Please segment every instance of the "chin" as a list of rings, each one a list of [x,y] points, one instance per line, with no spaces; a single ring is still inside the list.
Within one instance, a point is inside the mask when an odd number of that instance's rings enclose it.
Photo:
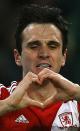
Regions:
[[[39,74],[39,72],[43,71],[41,70],[36,70],[38,71],[35,71],[32,73]]]
[[[39,72],[41,72],[44,68],[43,69],[37,68],[31,71],[34,72],[32,73],[39,74]]]

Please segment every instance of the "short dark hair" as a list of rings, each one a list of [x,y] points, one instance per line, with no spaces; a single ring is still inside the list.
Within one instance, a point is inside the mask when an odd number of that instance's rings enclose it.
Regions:
[[[23,8],[19,18],[18,21],[16,32],[15,36],[16,40],[16,47],[21,55],[22,47],[21,43],[22,44],[21,34],[25,27],[29,25],[29,24],[36,23],[42,24],[43,23],[49,23],[53,24],[60,30],[62,34],[63,44],[63,53],[65,49],[66,49],[68,41],[68,22],[66,22],[63,18],[61,14],[61,10],[59,8],[53,7],[44,6],[34,5],[29,5]]]

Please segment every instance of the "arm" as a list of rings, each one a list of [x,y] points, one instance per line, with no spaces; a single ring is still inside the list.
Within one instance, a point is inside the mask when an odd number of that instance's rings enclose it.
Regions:
[[[75,92],[74,99],[75,99],[80,102],[80,86],[77,84],[75,84],[76,90],[76,94]]]
[[[53,90],[52,95],[48,100],[47,100],[43,103],[45,103],[45,106],[50,103],[61,100],[65,101],[73,99],[80,101],[80,86],[76,84],[75,84],[67,79],[63,77],[63,76],[48,69],[43,69],[38,75],[39,78],[41,83],[44,83],[42,82],[46,79],[48,79],[52,82],[54,90],[55,90],[55,95]]]
[[[27,74],[19,84],[12,94],[7,98],[3,100],[0,101],[0,116],[8,112],[9,112],[23,108],[31,105],[36,106],[43,108],[44,108],[49,104],[55,102],[55,101],[64,100],[64,101],[73,99],[78,100],[80,101],[80,89],[79,85],[75,84],[68,80],[63,77],[63,76],[48,69],[44,69],[37,75],[36,75],[30,72]],[[40,102],[36,100],[36,101],[32,99],[28,96],[27,91],[29,88],[31,83],[36,82],[41,85],[42,85],[42,84],[45,79],[49,79],[52,82],[54,90],[53,88],[52,93],[52,95],[44,101],[42,102]],[[48,87],[47,89],[49,89]]]
[[[37,81],[37,75],[36,75],[33,73],[29,72],[18,85],[11,95],[5,99],[4,100],[0,100],[0,116],[1,116],[9,112],[23,108],[31,105],[35,106],[39,106],[39,107],[43,106],[43,104],[37,101],[32,100],[29,96],[28,97],[27,91],[30,86],[30,84],[33,84],[31,83]]]

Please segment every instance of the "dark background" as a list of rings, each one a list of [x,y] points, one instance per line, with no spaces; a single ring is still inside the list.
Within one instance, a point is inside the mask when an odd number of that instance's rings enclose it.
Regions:
[[[72,81],[79,84],[80,82],[80,77],[79,79],[80,73],[80,68],[79,70],[80,64],[80,0],[21,0],[23,1],[17,0],[0,0],[0,83],[2,83],[6,85],[9,85],[11,81],[16,80],[20,80],[21,78],[21,69],[18,68],[15,64],[13,54],[13,49],[15,46],[14,32],[16,27],[16,20],[20,10],[25,4],[36,3],[42,5],[49,4],[47,5],[53,6],[55,5],[63,10],[63,14],[66,19],[71,23],[69,30],[69,39],[68,52],[66,65],[61,73],[67,78]]]

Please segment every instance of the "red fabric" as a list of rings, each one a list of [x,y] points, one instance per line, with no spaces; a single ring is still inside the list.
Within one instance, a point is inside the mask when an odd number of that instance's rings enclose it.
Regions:
[[[8,97],[9,95],[9,93],[7,89],[5,88],[1,88],[0,100],[2,100]]]
[[[58,102],[56,103],[55,103],[42,110],[43,109],[32,107],[33,108],[29,108],[37,115],[37,118],[39,118],[41,124],[43,128],[42,127],[43,131],[51,131],[51,127],[54,120],[57,112],[62,103],[63,102]]]
[[[8,130],[15,131],[50,131],[51,129],[51,127],[53,120],[54,119],[58,109],[59,109],[59,107],[61,103],[58,103],[58,104],[50,106],[51,107],[44,109],[46,110],[42,110],[38,108],[34,107],[30,108],[26,108],[21,110],[9,113],[3,117],[1,119],[0,127],[0,131],[10,131]],[[19,122],[21,123],[16,123],[15,121],[20,115],[24,115],[25,117],[29,122],[30,123],[25,123]]]
[[[18,110],[19,111],[15,111],[8,113],[5,115],[1,117],[0,118],[0,131],[10,131],[8,130],[13,131],[49,131],[51,130],[51,126],[54,119],[58,110],[62,103],[63,102],[60,102],[53,104],[49,106],[43,110],[37,107],[30,107]],[[2,89],[1,90],[1,99],[4,99],[9,96],[9,93],[6,88]],[[15,121],[16,119],[20,117],[18,116],[20,116],[23,115],[29,122],[30,123],[16,122]]]
[[[0,131],[10,131],[8,130],[13,131],[51,131],[51,127],[56,115],[56,114],[62,103],[63,102],[59,102],[55,103],[51,105],[44,109],[41,109],[37,107],[30,107],[18,110],[19,111],[15,111],[8,113],[5,115],[1,117],[0,118]],[[1,88],[1,92],[0,99],[4,99],[10,95],[6,88]],[[27,121],[28,119],[29,123],[21,122],[16,122],[15,120],[21,116],[22,114],[26,119]],[[80,103],[78,103],[78,108],[80,113]]]

